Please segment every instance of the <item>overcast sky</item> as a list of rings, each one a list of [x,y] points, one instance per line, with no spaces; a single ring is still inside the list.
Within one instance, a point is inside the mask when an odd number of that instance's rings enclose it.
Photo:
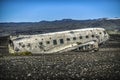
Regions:
[[[120,17],[120,0],[0,0],[0,22],[37,22],[43,20],[52,21],[52,20],[69,19],[75,19],[79,20],[92,19],[102,18],[106,17],[109,18]]]

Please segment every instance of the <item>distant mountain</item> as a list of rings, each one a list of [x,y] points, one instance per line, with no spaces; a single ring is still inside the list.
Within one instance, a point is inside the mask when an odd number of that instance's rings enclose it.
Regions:
[[[49,21],[31,22],[25,22],[13,23],[15,22],[7,23],[0,23],[0,35],[5,34],[26,34],[41,33],[45,33],[50,32],[61,31],[66,30],[77,29],[86,28],[99,27],[104,28],[108,30],[112,30],[115,29],[120,30],[120,18],[98,18],[100,19],[95,19],[83,20],[79,20],[65,19],[61,20]]]

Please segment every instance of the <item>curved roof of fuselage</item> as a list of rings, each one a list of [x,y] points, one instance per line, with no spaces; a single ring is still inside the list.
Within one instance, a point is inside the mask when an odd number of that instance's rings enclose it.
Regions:
[[[20,36],[13,39],[22,38],[28,38],[32,37],[30,38],[35,37],[39,37],[42,36],[40,37],[44,36],[42,37],[49,35],[49,36],[52,35],[56,34],[60,34],[64,33],[62,34],[67,33],[75,33],[80,31],[93,30],[106,30],[103,28],[83,28],[85,29],[81,29],[69,30],[56,32],[46,33],[42,34],[30,35],[18,35]]]
[[[44,35],[42,36],[46,35],[50,35],[63,33],[65,33],[76,32],[80,31],[93,30],[106,30],[103,28],[83,28],[85,29],[81,29],[69,30],[64,31],[54,32],[42,34],[36,34],[38,35],[42,35],[40,36]]]

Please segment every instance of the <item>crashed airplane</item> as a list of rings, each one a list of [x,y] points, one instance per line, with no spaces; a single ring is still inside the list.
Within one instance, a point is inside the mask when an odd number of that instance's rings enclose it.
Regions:
[[[9,48],[9,52],[12,53],[17,53],[24,52],[28,51],[26,52],[31,52],[33,54],[42,54],[59,53],[73,50],[80,51],[93,51],[91,52],[98,51],[99,49],[99,45],[105,42],[109,39],[109,36],[105,29],[101,28],[86,28],[84,29],[80,29],[72,30],[57,32],[41,34],[33,35],[24,35],[10,36],[9,44],[8,46]]]

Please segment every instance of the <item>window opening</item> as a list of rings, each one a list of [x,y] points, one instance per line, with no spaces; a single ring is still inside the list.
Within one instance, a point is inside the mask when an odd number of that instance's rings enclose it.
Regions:
[[[56,45],[57,45],[57,40],[53,40],[53,44]]]
[[[76,40],[76,37],[73,37],[73,40]]]
[[[64,44],[64,40],[62,39],[60,39],[60,44]]]
[[[67,41],[70,41],[70,38],[67,38]]]
[[[87,34],[86,38],[89,38]]]
[[[78,37],[81,39],[82,39],[82,36]]]
[[[43,45],[43,43],[41,42],[39,42],[39,45]]]
[[[50,44],[50,41],[46,41],[47,44]]]
[[[94,37],[94,35],[91,36]]]

